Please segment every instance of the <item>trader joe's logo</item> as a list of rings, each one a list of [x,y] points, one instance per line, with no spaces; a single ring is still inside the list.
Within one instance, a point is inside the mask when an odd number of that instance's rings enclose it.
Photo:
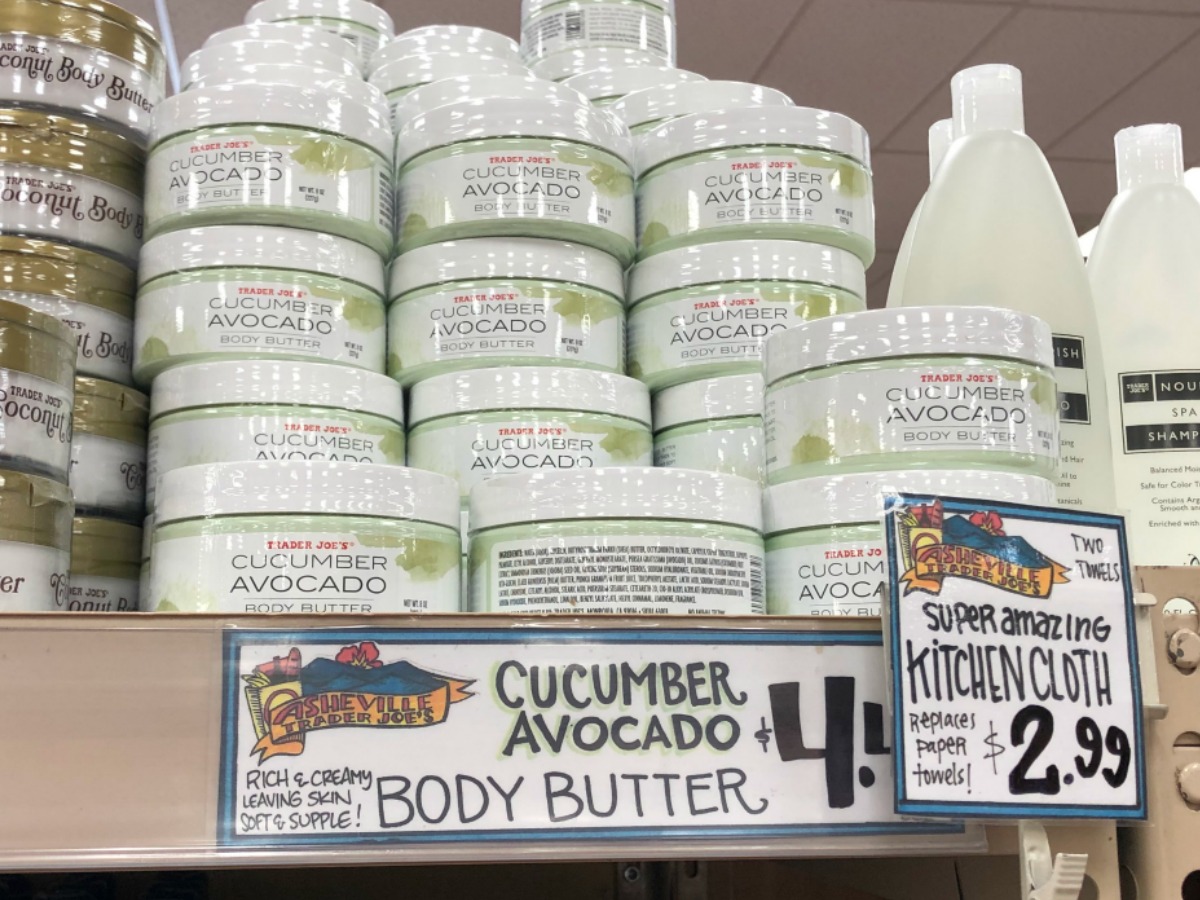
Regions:
[[[445,720],[452,705],[473,695],[466,690],[473,682],[429,672],[406,661],[382,663],[378,644],[369,641],[343,647],[334,659],[318,658],[302,666],[300,650],[293,647],[286,656],[273,658],[242,677],[246,683],[245,697],[258,741],[250,753],[259,755],[259,762],[277,755],[298,755],[303,752],[307,734],[321,730],[352,727],[411,728],[437,725]]]
[[[930,504],[909,507],[898,516],[899,544],[905,571],[901,579],[905,586],[905,595],[918,591],[939,595],[945,578],[956,577],[985,583],[1012,593],[1035,598],[1048,598],[1054,585],[1068,582],[1065,567],[1045,556],[1022,537],[1005,535],[1003,518],[995,511],[977,511],[967,517],[959,515],[944,517],[942,502],[938,500]]]

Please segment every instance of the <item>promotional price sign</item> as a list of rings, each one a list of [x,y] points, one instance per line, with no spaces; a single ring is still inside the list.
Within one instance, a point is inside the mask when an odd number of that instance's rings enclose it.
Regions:
[[[860,631],[810,633],[719,630],[335,629],[300,633],[232,630],[226,634],[219,837],[225,846],[302,845],[331,842],[540,841],[706,836],[741,837],[924,835],[922,845],[958,847],[975,838],[959,823],[904,822],[893,811],[882,635]]]
[[[989,502],[902,494],[887,498],[886,526],[890,577],[889,633],[896,755],[896,808],[901,814],[1031,818],[1144,818],[1146,811],[1142,713],[1131,586],[1123,520],[1117,517]]]

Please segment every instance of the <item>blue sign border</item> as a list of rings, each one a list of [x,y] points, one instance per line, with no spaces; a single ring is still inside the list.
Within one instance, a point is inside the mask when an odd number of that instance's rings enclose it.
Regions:
[[[227,629],[223,636],[223,678],[217,840],[221,847],[275,847],[295,849],[323,845],[398,845],[489,843],[562,843],[591,840],[643,841],[656,839],[838,837],[894,835],[914,836],[963,834],[966,829],[961,822],[881,823],[722,827],[716,826],[534,829],[340,834],[335,835],[241,836],[234,834],[236,763],[239,751],[236,725],[240,699],[240,650],[251,645],[292,643],[298,645],[344,641],[348,639],[411,644],[514,644],[518,645],[577,644],[841,645],[882,646],[882,635],[877,632],[779,632],[721,629],[588,629],[538,628],[523,632],[494,628],[437,629],[352,627],[300,631],[284,629]]]
[[[1147,815],[1145,746],[1143,706],[1133,598],[1132,571],[1130,567],[1124,518],[1116,515],[1080,512],[1007,502],[901,493],[885,495],[884,502],[889,581],[888,599],[889,621],[888,663],[893,676],[893,755],[896,810],[900,815],[951,816],[957,819],[985,818],[1050,819],[1145,819]],[[1134,770],[1137,781],[1137,803],[1130,806],[1106,806],[1071,804],[936,802],[912,800],[905,795],[904,764],[904,713],[903,682],[894,674],[900,671],[898,563],[895,554],[895,508],[902,505],[927,504],[941,499],[945,511],[970,514],[984,507],[1010,517],[1116,529],[1119,544],[1125,598],[1128,657],[1131,671],[1134,706]]]

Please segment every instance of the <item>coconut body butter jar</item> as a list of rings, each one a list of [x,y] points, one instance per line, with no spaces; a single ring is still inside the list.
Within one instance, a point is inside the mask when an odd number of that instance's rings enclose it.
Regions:
[[[82,516],[100,515],[139,523],[144,516],[146,476],[146,451],[149,398],[135,389],[97,379],[81,377],[76,379],[70,483],[74,493],[77,513]]]
[[[73,535],[71,552],[70,591],[67,609],[74,612],[126,612],[139,610],[140,568],[143,540],[142,529],[136,525],[100,518],[76,517],[73,521]]]
[[[69,597],[69,574],[73,504],[71,492],[66,483],[0,468],[0,612],[46,612],[66,610]]]

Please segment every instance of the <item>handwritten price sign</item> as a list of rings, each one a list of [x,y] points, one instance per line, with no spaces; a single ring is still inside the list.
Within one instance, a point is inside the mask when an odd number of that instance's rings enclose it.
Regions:
[[[1117,517],[971,500],[900,495],[887,498],[886,524],[890,574],[889,633],[896,756],[896,809],[900,814],[1033,818],[1145,818],[1145,789],[1141,700],[1124,521]]]

